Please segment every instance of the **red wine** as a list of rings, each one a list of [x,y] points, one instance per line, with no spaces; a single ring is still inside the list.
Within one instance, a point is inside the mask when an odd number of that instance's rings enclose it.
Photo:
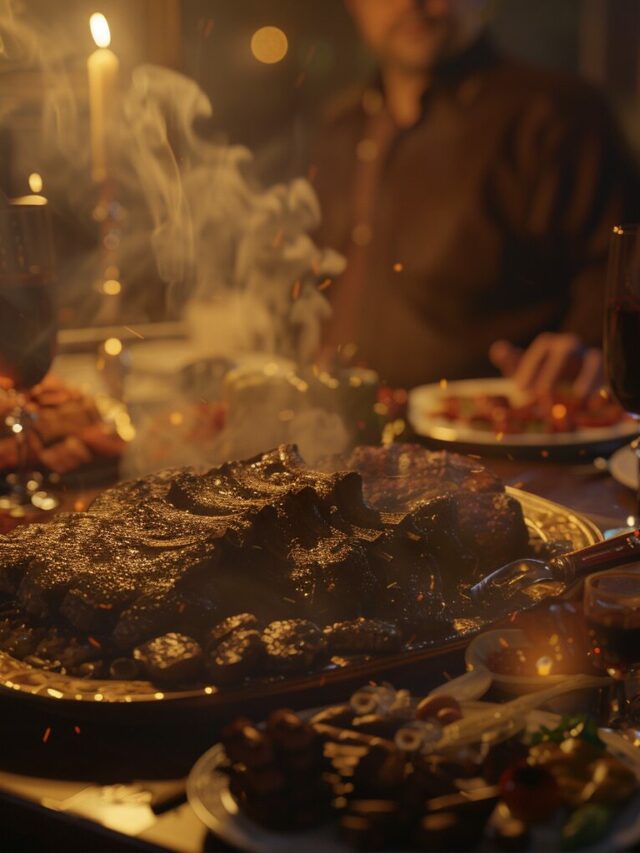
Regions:
[[[0,277],[0,376],[10,378],[17,389],[28,389],[41,381],[49,370],[55,352],[56,332],[52,287],[51,283],[38,281],[20,282]]]
[[[609,383],[613,393],[619,403],[628,412],[640,415],[640,302],[621,302],[612,304],[607,307],[607,319],[605,339],[606,366]]]
[[[600,622],[591,618],[586,621],[593,654],[593,662],[597,669],[623,671],[640,664],[640,626],[627,627],[622,624],[614,622]]]

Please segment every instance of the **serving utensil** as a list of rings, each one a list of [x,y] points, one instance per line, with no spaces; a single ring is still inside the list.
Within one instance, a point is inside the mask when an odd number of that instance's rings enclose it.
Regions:
[[[487,608],[498,607],[524,591],[533,584],[551,580],[560,581],[566,586],[594,572],[608,569],[640,560],[640,530],[635,529],[605,541],[545,561],[537,559],[526,558],[511,562],[494,571],[469,589],[469,594],[474,603]]]

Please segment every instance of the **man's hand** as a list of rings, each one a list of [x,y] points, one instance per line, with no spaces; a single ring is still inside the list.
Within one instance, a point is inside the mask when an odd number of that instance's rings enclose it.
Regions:
[[[574,394],[584,399],[603,385],[603,362],[601,350],[594,348],[585,348],[578,337],[569,333],[543,333],[537,337],[527,349],[523,351],[504,340],[497,341],[491,346],[489,355],[492,362],[504,375],[512,378],[519,387],[525,390],[543,393],[551,391],[559,382],[571,383]]]

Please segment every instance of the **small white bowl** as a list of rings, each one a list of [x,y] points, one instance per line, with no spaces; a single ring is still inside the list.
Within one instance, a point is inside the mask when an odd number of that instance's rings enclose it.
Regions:
[[[467,647],[465,654],[465,661],[468,669],[475,669],[482,668],[488,670],[492,678],[493,687],[509,695],[520,695],[537,691],[561,683],[566,677],[565,675],[531,676],[515,676],[494,672],[488,663],[491,654],[502,650],[507,642],[509,648],[530,648],[531,646],[522,630],[518,629],[489,630],[474,638]]]

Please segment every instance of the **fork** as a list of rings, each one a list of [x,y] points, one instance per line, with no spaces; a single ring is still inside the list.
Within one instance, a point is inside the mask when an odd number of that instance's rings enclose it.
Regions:
[[[551,580],[560,581],[567,585],[594,572],[608,569],[640,560],[640,530],[635,529],[597,544],[553,558],[548,561],[530,558],[525,558],[511,562],[492,572],[468,590],[471,599],[477,604],[487,607],[504,603],[533,584]]]

